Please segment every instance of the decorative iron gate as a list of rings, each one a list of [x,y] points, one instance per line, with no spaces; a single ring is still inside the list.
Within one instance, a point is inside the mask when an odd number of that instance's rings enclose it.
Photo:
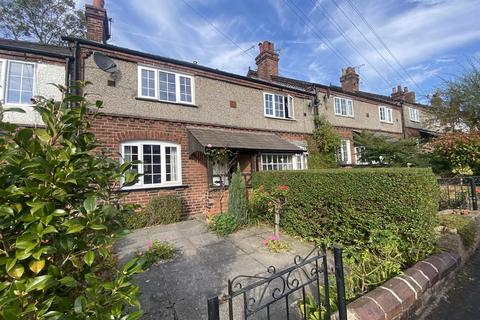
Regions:
[[[239,275],[228,281],[228,294],[225,298],[228,302],[228,320],[234,320],[234,309],[243,320],[254,319],[299,319],[292,317],[291,304],[303,305],[302,313],[298,305],[296,314],[305,320],[315,319],[322,320],[330,320],[332,311],[330,300],[332,291],[330,287],[327,256],[325,251],[320,248],[315,248],[305,257],[296,256],[292,266],[282,270],[277,270],[272,266],[268,267],[266,276],[256,276]],[[338,310],[339,320],[347,320],[346,309],[342,252],[342,248],[334,247],[334,255],[336,290],[336,299]],[[208,299],[208,320],[220,320],[219,303],[219,298],[215,296]],[[307,315],[307,311],[311,312],[312,317]],[[236,304],[240,301],[240,305]]]
[[[478,210],[478,199],[480,195],[480,177],[456,177],[454,178],[442,178],[438,179],[440,190],[440,201],[439,206],[440,210],[449,209],[463,209]]]

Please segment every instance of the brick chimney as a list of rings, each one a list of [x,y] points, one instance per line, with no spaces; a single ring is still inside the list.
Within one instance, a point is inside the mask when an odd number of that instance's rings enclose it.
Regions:
[[[279,55],[274,50],[274,44],[268,41],[264,41],[261,43],[259,43],[259,49],[260,51],[258,55],[255,59],[257,66],[257,76],[262,79],[271,81],[271,76],[278,76],[278,67]]]
[[[354,67],[347,67],[346,69],[342,67],[342,75],[340,79],[341,84],[342,88],[344,91],[353,92],[358,92],[359,90],[359,76],[356,72]]]
[[[412,103],[416,103],[416,96],[414,91],[409,91],[407,86],[405,86],[402,91],[402,89],[401,85],[398,85],[397,88],[392,88],[392,93],[391,95],[392,99]]]
[[[93,41],[102,43],[106,43],[110,37],[109,22],[106,11],[104,7],[104,0],[93,0],[92,5],[85,4],[85,13],[87,29],[87,39]]]

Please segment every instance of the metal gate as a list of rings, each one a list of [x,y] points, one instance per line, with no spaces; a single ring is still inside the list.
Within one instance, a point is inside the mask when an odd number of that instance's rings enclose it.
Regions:
[[[238,319],[282,319],[331,320],[332,308],[330,300],[332,291],[330,287],[327,256],[325,250],[317,247],[305,257],[295,256],[293,265],[282,270],[278,270],[273,266],[268,267],[266,276],[257,276],[239,275],[228,281],[228,294],[224,299],[228,304],[228,320],[234,320],[234,312]],[[342,249],[335,246],[334,251],[334,270],[336,285],[336,304],[338,308],[338,319],[347,320],[346,309]],[[208,299],[208,320],[220,320],[218,295]],[[314,301],[314,311],[310,306],[311,316],[307,316],[306,306],[309,301]],[[295,316],[291,310],[293,304],[297,311]],[[298,305],[303,305],[303,313]]]
[[[437,180],[440,188],[440,201],[439,206],[440,210],[449,209],[461,209],[478,210],[478,199],[480,192],[480,177],[456,177],[452,178],[441,178]]]

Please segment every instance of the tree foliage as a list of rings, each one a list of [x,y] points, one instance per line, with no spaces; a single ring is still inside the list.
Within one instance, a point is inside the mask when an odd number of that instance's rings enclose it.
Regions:
[[[83,37],[85,32],[85,19],[83,11],[75,9],[75,1],[71,0],[52,0],[48,1],[36,0],[0,0],[0,31],[4,37],[19,40],[30,40],[47,44],[62,44],[61,36],[70,36]]]
[[[323,115],[315,119],[315,128],[308,144],[309,154],[309,168],[313,169],[330,168],[337,167],[336,153],[340,145],[341,138],[338,132]]]
[[[246,185],[245,180],[242,175],[239,164],[236,171],[232,176],[228,191],[228,213],[232,215],[237,218],[237,221],[241,222],[245,220],[247,212],[248,206],[248,202],[246,192]]]
[[[365,163],[372,164],[378,166],[410,166],[415,165],[417,166],[426,164],[424,158],[420,153],[418,143],[413,139],[390,139],[384,136],[374,134],[368,131],[363,131],[360,133],[354,133],[353,137],[355,145],[362,146],[363,150],[360,155],[360,160]]]
[[[432,112],[437,120],[447,129],[453,131],[463,131],[467,130],[480,132],[480,60],[472,60],[472,63],[465,69],[464,73],[452,80],[445,81],[444,87],[438,90],[432,99],[431,103],[432,107]]]
[[[466,132],[451,132],[437,138],[430,144],[431,152],[430,156],[433,168],[436,172],[440,173],[468,175],[480,175],[480,135],[476,132],[464,133]]]
[[[84,97],[68,94],[66,88],[59,86],[64,96],[61,102],[40,98],[34,108],[41,116],[46,127],[32,128],[18,128],[12,124],[0,122],[0,319],[137,319],[140,315],[140,311],[131,312],[130,307],[140,308],[137,298],[138,288],[130,282],[131,276],[141,270],[141,264],[136,260],[127,263],[118,271],[110,249],[120,228],[115,218],[120,214],[133,213],[132,206],[122,205],[116,189],[122,176],[127,185],[134,183],[138,175],[128,170],[132,166],[128,162],[121,165],[100,152],[97,139],[90,131],[90,116],[86,113],[91,106]],[[100,107],[102,102],[97,102],[95,106]]]

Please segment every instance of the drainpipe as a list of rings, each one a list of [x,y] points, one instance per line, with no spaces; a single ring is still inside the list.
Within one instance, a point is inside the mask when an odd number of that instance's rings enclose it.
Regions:
[[[74,43],[73,64],[73,70],[72,85],[77,85],[77,81],[79,80],[80,70],[79,60],[80,58],[80,46],[77,40]],[[80,94],[80,90],[76,87],[72,92],[73,94],[78,95]]]
[[[400,101],[401,111],[401,120],[402,128],[403,138],[405,139],[407,137],[405,127],[406,129],[405,125],[404,108],[404,101]]]

